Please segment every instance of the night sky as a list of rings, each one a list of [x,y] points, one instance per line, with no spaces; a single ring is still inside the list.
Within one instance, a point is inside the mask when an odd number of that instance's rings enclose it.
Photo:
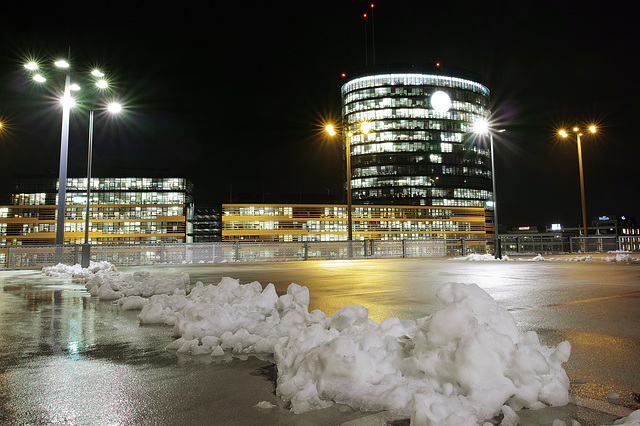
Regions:
[[[58,177],[61,113],[44,89],[35,87],[24,71],[23,61],[32,57],[48,60],[71,53],[71,64],[81,72],[98,63],[113,81],[113,95],[121,98],[127,111],[116,119],[95,113],[93,176],[143,176],[188,177],[195,185],[196,206],[218,204],[250,193],[267,200],[299,198],[304,202],[322,194],[341,195],[344,164],[339,144],[320,133],[320,125],[329,118],[339,119],[341,74],[373,63],[374,34],[376,64],[400,63],[417,64],[438,62],[480,73],[492,93],[492,117],[505,132],[495,139],[499,218],[509,228],[520,225],[547,226],[553,223],[579,227],[582,220],[576,143],[556,138],[556,128],[595,121],[602,132],[582,138],[588,216],[621,214],[640,217],[637,128],[640,85],[637,78],[638,41],[631,2],[516,1],[502,2],[376,0],[373,21],[369,2],[358,0],[257,2],[100,2],[98,6],[72,2],[19,2],[24,5],[3,5],[0,63],[0,114],[3,124],[0,140],[0,204],[8,203],[10,177]],[[86,177],[88,118],[86,111],[73,111],[71,121],[69,177]],[[53,78],[51,88],[61,87],[62,77]]]

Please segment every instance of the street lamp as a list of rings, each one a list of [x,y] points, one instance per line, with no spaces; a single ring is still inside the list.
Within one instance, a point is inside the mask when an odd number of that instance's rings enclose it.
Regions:
[[[93,139],[94,108],[89,111],[89,131],[88,148],[87,171],[87,190],[86,199],[85,222],[85,229],[84,242],[82,245],[81,268],[88,268],[90,264],[90,254],[91,246],[89,242],[89,226],[90,208],[91,186],[92,153]],[[107,111],[113,114],[121,113],[122,107],[120,103],[113,102],[107,105]],[[107,85],[97,87],[107,88]],[[94,74],[95,70],[91,73]]]
[[[352,241],[352,205],[351,182],[351,163],[350,142],[351,138],[354,134],[351,132],[346,132],[346,164],[347,196],[348,242]],[[371,122],[363,121],[359,123],[360,127],[360,134],[366,134],[372,131],[372,127]],[[337,134],[335,127],[329,123],[325,128],[325,129],[329,135],[334,136]]]
[[[58,195],[57,214],[56,235],[55,244],[61,248],[64,243],[64,230],[66,203],[66,195],[68,152],[69,127],[70,109],[75,105],[75,101],[71,95],[71,90],[76,91],[81,89],[76,83],[72,84],[69,70],[70,66],[69,62],[65,60],[56,60],[54,63],[55,67],[63,70],[65,77],[65,82],[63,95],[60,99],[63,108],[61,138],[60,161],[58,185]],[[32,74],[33,80],[39,83],[45,83],[48,79],[40,72],[41,66],[35,61],[30,61],[23,66]],[[105,75],[94,69],[92,75],[98,79],[94,84],[99,88],[105,88],[109,85],[102,77]],[[62,261],[62,251],[56,250],[56,262]]]
[[[573,127],[573,131],[576,135],[577,147],[578,151],[579,173],[580,178],[581,198],[582,207],[583,225],[583,233],[584,237],[588,237],[588,231],[586,211],[585,188],[584,183],[583,162],[582,158],[581,139],[582,134],[579,127]],[[597,130],[595,125],[589,125],[588,129],[590,133],[595,134]],[[561,137],[566,138],[570,135],[563,129],[558,132]]]
[[[495,168],[495,161],[493,137],[493,132],[504,132],[506,129],[492,129],[489,122],[486,119],[482,119],[475,122],[473,126],[473,132],[482,135],[489,135],[490,141],[491,166],[492,176],[493,205],[494,217],[494,236],[495,240],[494,245],[494,257],[500,259],[502,258],[501,250],[501,246],[499,238],[498,221],[497,196]]]

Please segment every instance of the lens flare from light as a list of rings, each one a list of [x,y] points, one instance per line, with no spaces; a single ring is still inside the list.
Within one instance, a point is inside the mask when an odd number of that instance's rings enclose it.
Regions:
[[[31,71],[35,71],[35,70],[39,69],[39,65],[34,61],[30,61],[24,65],[25,68]]]
[[[328,124],[325,128],[325,129],[329,135],[334,136],[336,135],[336,132],[334,126],[330,124]]]
[[[72,108],[74,107],[76,103],[74,99],[72,97],[68,96],[63,96],[60,100],[60,101],[63,106],[63,108]]]
[[[479,119],[473,123],[473,132],[477,134],[481,134],[484,135],[488,134],[489,130],[489,122],[485,119]]]
[[[41,74],[37,74],[33,76],[33,80],[34,80],[39,83],[43,83],[46,82],[46,78],[44,78]]]
[[[69,63],[65,60],[57,60],[59,61],[55,61],[55,65],[60,68],[67,68],[69,67]]]
[[[112,113],[120,113],[122,110],[122,106],[121,104],[116,102],[111,102],[107,107],[108,111]]]
[[[431,104],[432,108],[438,112],[442,113],[446,112],[450,109],[452,105],[451,100],[447,93],[440,91],[436,91],[431,97]]]

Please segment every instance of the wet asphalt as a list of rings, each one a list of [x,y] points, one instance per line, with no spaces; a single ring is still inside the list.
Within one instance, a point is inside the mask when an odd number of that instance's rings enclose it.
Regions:
[[[406,419],[396,419],[386,413],[365,413],[341,405],[295,416],[275,394],[275,368],[271,361],[253,357],[215,362],[209,356],[183,356],[164,349],[174,338],[170,326],[139,326],[136,312],[120,310],[116,305],[90,297],[83,286],[66,279],[45,278],[37,271],[0,271],[0,425],[181,425],[334,425],[338,424],[361,425],[407,424]],[[161,266],[118,269],[125,272],[143,269],[166,276],[188,271],[192,282],[217,283],[223,275],[249,282],[274,283],[281,294],[291,282],[310,287],[312,309],[321,309],[330,316],[343,305],[358,304],[366,306],[375,320],[393,316],[411,320],[428,315],[440,307],[434,297],[437,282],[475,282],[511,311],[522,331],[535,330],[544,344],[555,345],[566,339],[572,343],[572,355],[565,367],[570,378],[572,403],[567,406],[520,412],[521,425],[551,425],[554,419],[575,419],[584,425],[612,424],[614,420],[640,407],[640,364],[640,263],[620,264],[604,262],[464,262],[441,259],[384,259],[363,261],[303,262]],[[272,408],[257,408],[258,402],[273,404]],[[620,396],[616,401],[606,397],[613,391]]]

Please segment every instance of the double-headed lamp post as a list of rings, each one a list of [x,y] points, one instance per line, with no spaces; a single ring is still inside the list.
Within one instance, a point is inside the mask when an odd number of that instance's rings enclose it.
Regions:
[[[504,132],[506,129],[495,129],[491,128],[490,123],[486,120],[482,119],[475,122],[473,126],[473,132],[480,135],[489,135],[490,141],[491,168],[492,178],[493,203],[494,221],[494,254],[495,258],[502,259],[501,251],[501,247],[499,238],[498,221],[497,196],[496,194],[497,190],[496,186],[495,167],[495,161],[493,137],[493,132]]]
[[[579,127],[576,126],[572,129],[576,136],[578,154],[581,197],[584,237],[588,237],[588,228],[586,210],[585,189],[584,182],[583,161],[582,157],[581,140],[581,136],[583,136]],[[563,129],[558,132],[561,137],[566,138],[569,136],[569,133]],[[590,133],[595,134],[597,130],[595,125],[589,125],[588,129]]]
[[[54,62],[56,67],[64,71],[65,77],[64,93],[60,100],[63,107],[59,174],[58,185],[58,197],[57,214],[56,235],[55,244],[61,246],[64,244],[66,200],[67,169],[68,157],[69,122],[70,112],[71,108],[75,106],[75,101],[71,95],[71,91],[76,91],[80,90],[79,84],[71,83],[71,78],[69,70],[70,66],[69,62],[65,60],[58,60]],[[41,71],[41,66],[35,61],[31,61],[23,66],[32,74],[33,80],[39,83],[44,83],[48,80]],[[89,148],[88,180],[86,221],[88,222],[89,210],[90,165],[93,133],[93,111],[90,111]],[[101,71],[94,69],[91,73],[93,79],[96,87],[100,89],[105,89],[109,86]],[[87,231],[87,227],[85,227],[85,243],[88,242]],[[114,108],[118,107],[109,106],[110,111]],[[55,259],[60,262],[63,259]]]
[[[56,234],[55,245],[64,245],[64,226],[66,203],[66,192],[67,170],[68,151],[69,121],[70,109],[76,104],[70,94],[72,87],[68,70],[70,64],[65,60],[58,60],[54,62],[56,67],[64,71],[65,75],[65,83],[63,95],[60,99],[63,109],[62,119],[61,142],[60,156],[59,179]],[[36,61],[31,61],[23,66],[33,73],[33,80],[39,83],[46,83],[46,78],[39,72],[40,66]],[[56,259],[57,262],[62,259]]]
[[[346,161],[346,170],[347,192],[347,215],[348,241],[352,241],[353,234],[352,231],[352,205],[351,182],[351,159],[350,144],[351,138],[354,134],[348,131],[345,135]],[[358,123],[360,127],[360,133],[365,134],[369,133],[372,130],[371,123],[367,121]],[[329,124],[325,127],[325,129],[329,135],[333,136],[337,135],[336,129],[333,125]]]

